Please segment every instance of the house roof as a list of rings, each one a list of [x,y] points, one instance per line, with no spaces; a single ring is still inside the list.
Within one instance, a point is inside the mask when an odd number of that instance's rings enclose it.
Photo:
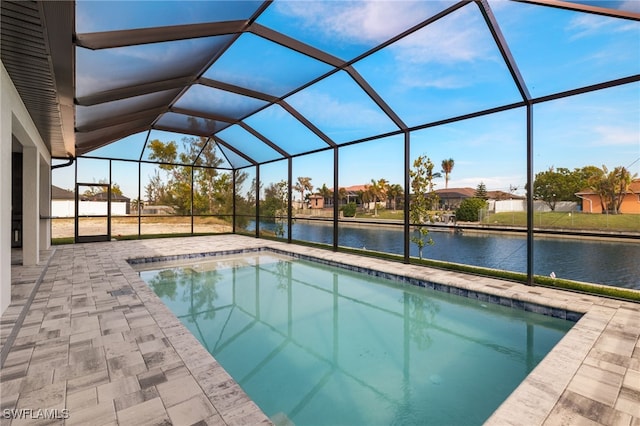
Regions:
[[[475,196],[476,190],[472,188],[468,187],[462,188],[452,188],[438,189],[434,191],[441,199],[447,199],[470,198]],[[487,191],[487,198],[493,200],[516,199],[524,199],[526,197],[498,190],[493,191]]]
[[[61,188],[54,185],[51,185],[51,196],[52,200],[75,200],[75,193],[72,191],[66,190]]]
[[[360,191],[365,191],[372,185],[366,184],[364,185],[354,185],[346,187],[339,187],[340,190],[344,190],[350,193],[356,193]],[[333,187],[329,189],[333,192]]]
[[[91,201],[106,201],[108,197],[108,193],[105,191],[106,192],[101,192],[88,197],[84,197],[84,200]],[[130,201],[130,198],[127,197],[123,195],[111,192],[111,200],[114,201]]]
[[[455,188],[437,189],[434,191],[441,199],[462,198],[467,198],[474,197],[475,193],[475,189],[468,187],[462,188]]]

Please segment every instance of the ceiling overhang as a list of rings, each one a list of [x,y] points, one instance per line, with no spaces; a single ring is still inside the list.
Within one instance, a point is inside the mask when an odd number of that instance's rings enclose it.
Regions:
[[[1,2],[1,35],[2,43],[0,49],[2,62],[27,109],[35,125],[52,156],[57,157],[71,157],[75,155],[73,56],[74,2],[68,1],[45,2],[25,1],[6,1]]]

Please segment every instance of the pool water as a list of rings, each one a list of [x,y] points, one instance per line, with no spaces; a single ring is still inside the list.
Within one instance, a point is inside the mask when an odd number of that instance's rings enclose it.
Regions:
[[[262,252],[218,257],[187,265],[165,264],[142,265],[141,276],[164,302],[268,416],[277,424],[314,425],[465,425],[482,424],[565,334],[573,326],[572,322],[413,286],[276,254]]]

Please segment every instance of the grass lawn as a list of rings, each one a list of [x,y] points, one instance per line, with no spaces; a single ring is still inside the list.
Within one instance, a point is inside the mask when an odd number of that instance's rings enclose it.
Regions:
[[[568,229],[602,231],[640,232],[640,214],[622,214],[616,215],[581,213],[576,212],[535,212],[534,217],[534,226],[538,228],[557,229]],[[505,212],[503,213],[492,213],[482,221],[483,224],[501,226],[517,226],[526,227],[527,217],[526,212]],[[355,219],[386,220],[390,219],[403,220],[403,210],[380,209],[375,217],[372,212],[368,213],[358,212]]]
[[[568,212],[536,212],[534,215],[534,226],[541,228],[614,231],[640,232],[640,215],[636,214],[624,214],[614,215]],[[526,223],[527,217],[526,212],[506,212],[491,214],[482,222],[490,225],[513,226],[521,226],[526,227]]]

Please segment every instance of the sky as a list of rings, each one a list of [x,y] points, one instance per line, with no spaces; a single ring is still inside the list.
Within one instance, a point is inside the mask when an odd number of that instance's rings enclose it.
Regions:
[[[476,5],[472,3],[353,64],[354,68],[409,127],[522,101],[520,96]],[[531,95],[535,98],[640,73],[640,22],[506,1],[488,1]],[[281,97],[336,143],[340,144],[398,130],[397,126],[370,98],[347,72],[340,71],[288,97],[291,90],[324,74],[332,67],[252,34],[243,34],[203,76]],[[623,166],[640,175],[640,82],[537,104],[533,108],[534,168],[535,173],[554,167]],[[447,1],[275,1],[256,22],[348,61],[453,4]],[[526,177],[526,114],[523,108],[412,132],[410,158],[427,155],[439,171],[442,160],[455,159],[448,187],[476,187],[481,181],[490,190],[507,190],[516,186],[522,195]],[[180,71],[167,65],[178,59],[186,68],[199,66],[206,53],[220,48],[228,36],[93,51],[77,47],[78,90],[81,95],[143,82],[150,75],[156,79],[173,78]],[[165,25],[239,19],[255,10],[259,2],[180,2],[158,8],[154,2],[80,2],[77,7],[77,32],[87,32]],[[403,183],[404,138],[400,135],[340,148],[339,187],[362,184],[382,178],[393,183]],[[327,145],[276,104],[249,117],[245,122],[293,155]],[[206,111],[238,118],[264,105],[261,101],[197,85],[188,90],[177,106],[204,105]],[[333,186],[333,151],[327,151],[293,159],[293,176],[311,176],[314,187]],[[278,159],[281,155],[238,126],[230,126],[217,134],[232,146],[251,152],[259,162]],[[147,134],[143,131],[88,155],[139,159]],[[112,179],[132,198],[137,198],[137,166],[113,162]],[[86,160],[78,169],[78,180],[90,182],[108,178],[108,166]],[[286,160],[263,165],[260,172],[265,185],[287,177]],[[88,119],[99,111],[126,110],[122,103],[79,110],[77,120]],[[54,171],[54,185],[70,188],[74,179],[70,169]],[[591,3],[640,13],[640,1]],[[179,142],[182,135],[153,131],[150,137]],[[229,153],[228,160],[237,167],[248,163]],[[144,187],[152,168],[145,166],[141,181]],[[439,179],[436,188],[444,188],[444,179]]]

